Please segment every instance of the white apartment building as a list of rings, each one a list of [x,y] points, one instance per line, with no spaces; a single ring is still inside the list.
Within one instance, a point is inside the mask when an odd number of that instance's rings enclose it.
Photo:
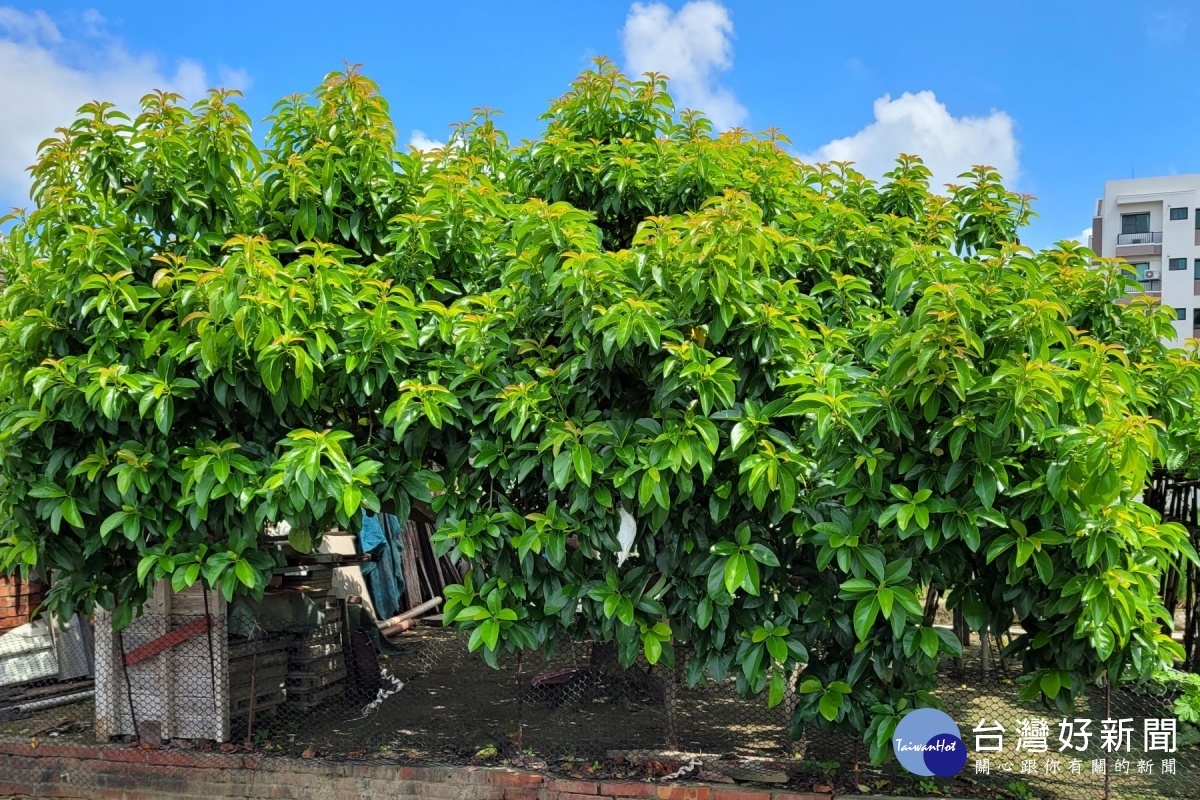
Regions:
[[[1135,267],[1143,290],[1175,311],[1176,345],[1191,337],[1200,337],[1200,174],[1191,174],[1106,181],[1103,198],[1098,201],[1088,247],[1102,257],[1122,257]]]

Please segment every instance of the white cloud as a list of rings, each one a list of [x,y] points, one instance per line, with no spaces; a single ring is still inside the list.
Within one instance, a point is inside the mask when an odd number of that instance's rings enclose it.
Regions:
[[[731,91],[717,80],[716,73],[730,69],[733,62],[732,39],[734,28],[729,11],[715,0],[692,0],[675,13],[663,3],[633,3],[620,34],[627,70],[636,76],[651,71],[664,73],[670,80],[671,91],[679,109],[691,108],[703,111],[719,130],[743,124],[748,113]]]
[[[1148,40],[1154,45],[1171,45],[1184,43],[1192,21],[1192,13],[1187,8],[1170,8],[1166,9],[1153,10],[1144,16],[1145,31]]]
[[[945,183],[961,183],[957,176],[978,163],[996,167],[1010,185],[1016,181],[1019,165],[1018,152],[1019,146],[1014,133],[1014,120],[1002,111],[992,111],[987,117],[954,117],[930,90],[914,93],[906,93],[895,99],[886,94],[874,102],[874,121],[853,135],[829,142],[812,153],[800,156],[803,161],[854,161],[857,169],[870,177],[878,178],[893,167],[896,156],[901,153],[919,155],[933,173],[932,186],[939,190]]]
[[[1093,230],[1090,225],[1082,230],[1080,234],[1072,239],[1082,245],[1087,246]]]
[[[252,85],[252,78],[246,70],[242,69],[236,69],[222,66],[217,68],[217,84],[220,88],[237,89],[244,92],[250,89]]]
[[[36,160],[36,146],[57,128],[71,124],[78,107],[93,100],[111,101],[131,116],[137,114],[139,99],[153,88],[179,92],[188,100],[198,99],[209,87],[209,78],[203,65],[185,58],[167,66],[152,54],[131,52],[121,40],[109,32],[101,15],[94,11],[56,20],[42,11],[28,12],[0,7],[0,96],[4,102],[0,120],[0,207],[27,202],[28,178],[26,168]],[[250,80],[241,70],[220,70],[219,81],[230,88],[244,88]]]
[[[424,152],[445,147],[445,142],[440,141],[430,138],[421,130],[413,130],[413,131],[408,143],[410,147],[413,147],[420,151]]]

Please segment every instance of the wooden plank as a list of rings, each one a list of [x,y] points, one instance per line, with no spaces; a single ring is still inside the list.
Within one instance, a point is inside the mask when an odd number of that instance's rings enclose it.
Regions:
[[[257,654],[260,658],[264,655],[286,650],[296,643],[296,637],[290,634],[283,635],[269,635],[258,639],[239,642],[228,647],[229,660],[231,667],[244,660],[248,662]]]
[[[170,595],[170,603],[169,614],[183,616],[201,616],[206,613],[203,590],[198,591],[193,589]]]
[[[153,665],[157,667],[155,686],[160,696],[158,703],[160,707],[152,717],[157,723],[159,737],[166,741],[177,735],[171,726],[175,715],[173,706],[175,701],[174,682],[167,658],[154,659]],[[166,582],[160,581],[155,584],[147,609],[155,615],[158,624],[155,625],[160,637],[169,633],[171,626],[169,616],[171,609],[171,589]],[[131,667],[128,660],[129,644],[126,642],[126,651],[122,658],[127,670]],[[154,740],[154,728],[147,732],[142,732],[142,739]],[[139,707],[135,697],[135,709]]]
[[[212,625],[212,617],[202,617],[182,627],[171,631],[160,637],[125,654],[124,662],[127,667],[132,666],[155,656],[201,633],[208,631]]]
[[[346,669],[344,665],[339,669],[332,672],[316,673],[301,673],[291,672],[287,674],[286,682],[289,692],[296,691],[310,691],[324,688],[342,681],[346,675]]]
[[[100,742],[105,742],[112,736],[117,735],[117,725],[115,705],[116,697],[116,687],[113,672],[113,666],[116,661],[114,650],[114,639],[110,614],[97,606],[93,616],[94,625],[95,710],[94,725],[94,734]]]
[[[315,708],[344,693],[346,688],[343,682],[328,687],[311,691],[301,691],[289,689],[287,693],[287,704],[308,710]]]
[[[255,713],[258,714],[260,710],[277,707],[287,701],[283,689],[277,689],[255,697]],[[230,712],[231,716],[245,718],[248,713],[250,705],[249,697],[236,699],[231,706]]]
[[[229,694],[229,660],[227,624],[228,620],[226,603],[223,595],[218,592],[213,595],[216,603],[210,601],[210,608],[217,623],[211,632],[213,639],[215,667],[214,674],[217,693],[215,706],[219,709],[215,737],[217,741],[228,741],[231,736],[230,703]]]
[[[334,655],[342,652],[340,640],[335,642],[304,644],[297,646],[293,652],[293,658],[297,661],[305,661],[324,656]]]
[[[314,658],[303,660],[296,659],[288,661],[291,670],[304,672],[332,671],[344,665],[344,659],[341,652],[335,654],[318,656]]]
[[[403,551],[401,555],[401,567],[403,576],[405,580],[405,595],[408,608],[413,608],[423,602],[419,584],[419,576],[416,555],[408,544],[408,537],[402,535]]]

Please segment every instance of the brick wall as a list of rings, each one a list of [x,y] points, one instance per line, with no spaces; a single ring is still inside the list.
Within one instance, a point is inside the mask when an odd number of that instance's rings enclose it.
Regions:
[[[30,621],[30,615],[44,599],[46,587],[40,580],[23,580],[17,575],[12,576],[0,576],[0,633],[13,629]]]
[[[703,783],[563,780],[539,774],[498,768],[386,766],[261,757],[231,753],[139,749],[126,746],[86,746],[0,742],[0,796],[51,798],[55,800],[221,800],[228,797],[252,800],[354,800],[377,797],[435,800],[832,800],[829,794],[769,790],[760,786],[707,785]],[[860,795],[853,800],[870,800]]]

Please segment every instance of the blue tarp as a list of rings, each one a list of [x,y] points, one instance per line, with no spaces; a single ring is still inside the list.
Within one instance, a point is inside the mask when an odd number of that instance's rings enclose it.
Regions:
[[[387,514],[377,516],[363,510],[359,542],[363,552],[372,556],[372,561],[363,565],[362,569],[377,617],[382,620],[397,615],[400,610],[401,598],[405,591],[405,584],[402,569],[403,544],[401,538],[401,524],[395,515]]]

